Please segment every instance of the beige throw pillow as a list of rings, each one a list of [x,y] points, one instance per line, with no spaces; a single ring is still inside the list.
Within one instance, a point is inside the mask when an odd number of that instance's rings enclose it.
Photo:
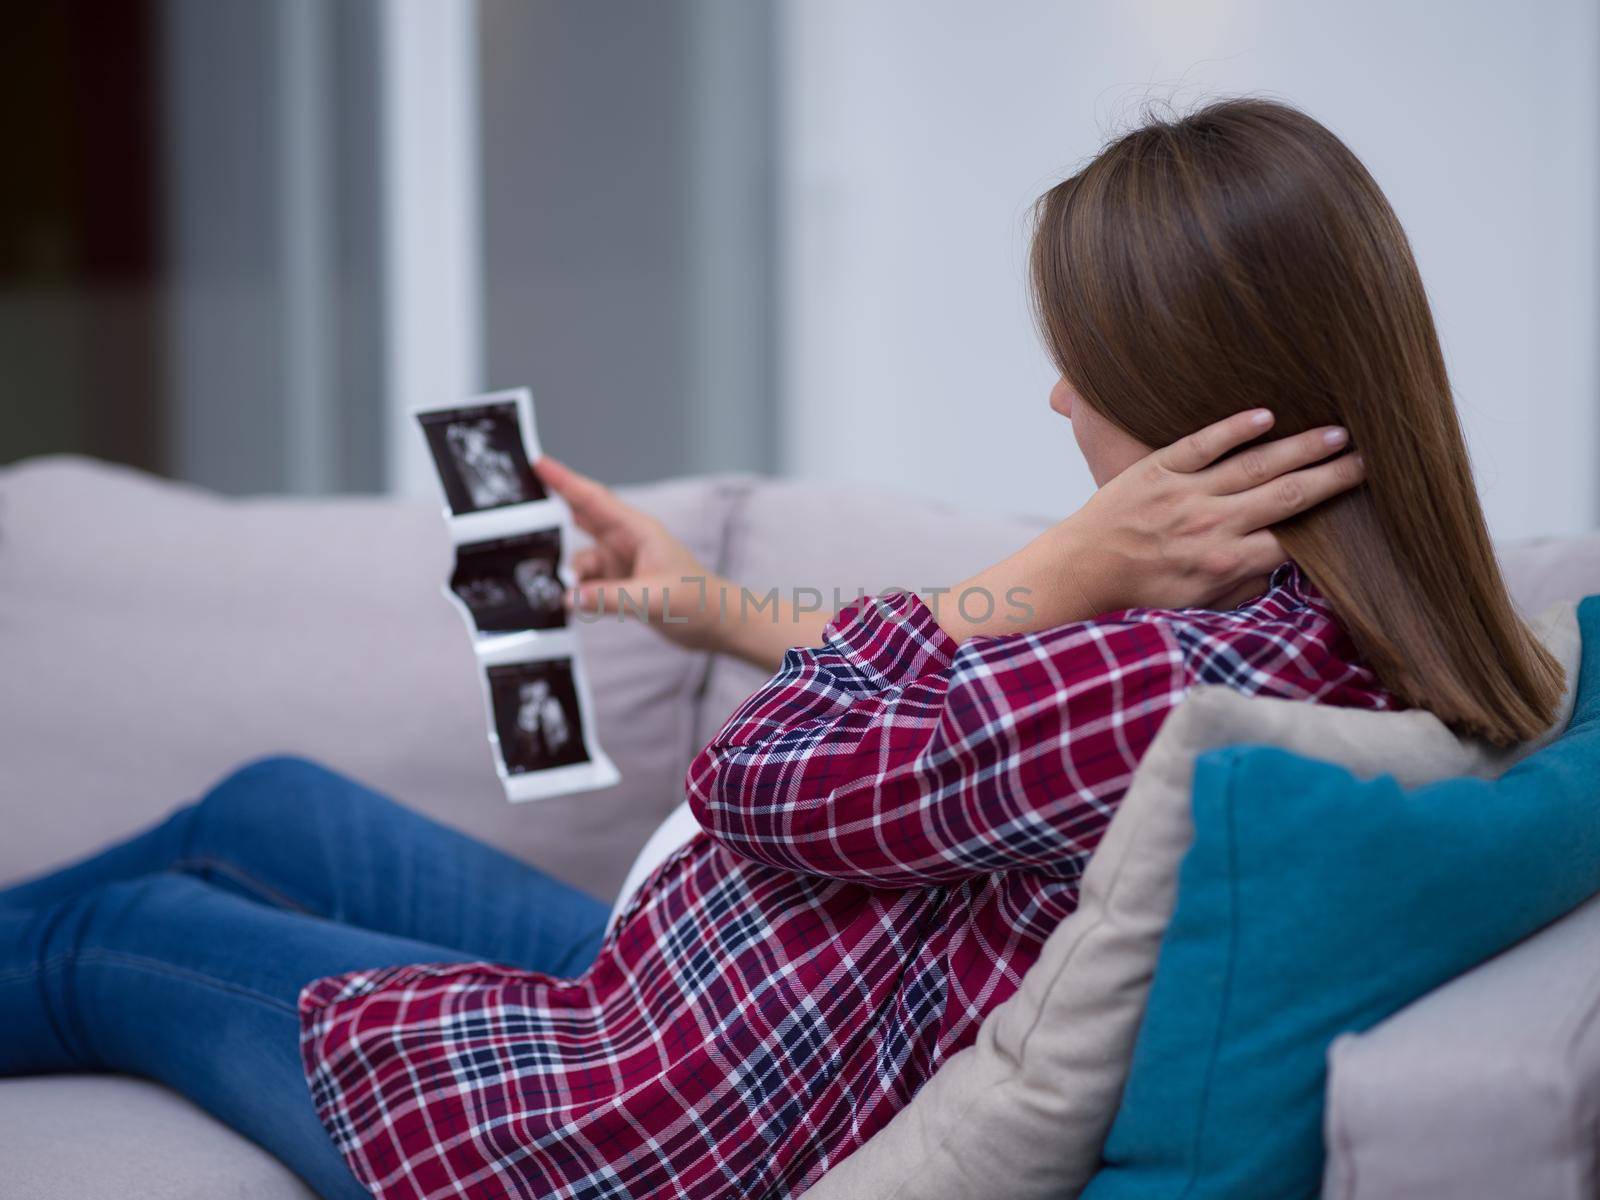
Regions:
[[[1269,745],[1345,766],[1361,776],[1390,775],[1409,787],[1463,774],[1494,777],[1566,726],[1571,710],[1580,648],[1574,604],[1553,607],[1533,627],[1567,669],[1568,687],[1557,723],[1541,742],[1502,752],[1458,737],[1426,711],[1379,713],[1243,696],[1222,687],[1199,687],[1171,714],[1136,772],[1129,791],[1083,876],[1080,907],[1053,932],[1017,993],[987,1016],[975,1044],[950,1057],[907,1107],[861,1149],[824,1175],[807,1194],[808,1200],[1047,1200],[1075,1198],[1094,1173],[1122,1091],[1164,930],[1174,907],[1178,866],[1193,837],[1189,789],[1195,758],[1211,750],[1237,744]]]

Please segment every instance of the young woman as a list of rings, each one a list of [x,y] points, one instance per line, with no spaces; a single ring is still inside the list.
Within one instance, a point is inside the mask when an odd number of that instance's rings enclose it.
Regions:
[[[1131,132],[1040,201],[1032,265],[1040,321],[1062,376],[1050,404],[1068,418],[1100,488],[1083,510],[963,585],[998,601],[937,607],[903,594],[854,605],[835,618],[723,619],[683,581],[707,573],[669,533],[597,484],[547,460],[540,470],[597,539],[579,563],[586,607],[617,606],[622,588],[651,595],[663,633],[777,669],[692,765],[687,787],[700,832],[651,872],[608,933],[600,904],[313,765],[279,759],[247,767],[159,827],[85,862],[0,894],[0,1071],[120,1070],[164,1080],[280,1156],[326,1197],[793,1197],[882,1126],[1017,986],[1051,930],[1075,907],[1077,881],[1152,737],[1192,684],[1369,709],[1417,704],[1497,743],[1531,736],[1552,719],[1559,671],[1513,614],[1486,537],[1425,296],[1401,228],[1363,166],[1327,129],[1285,106],[1238,100]]]

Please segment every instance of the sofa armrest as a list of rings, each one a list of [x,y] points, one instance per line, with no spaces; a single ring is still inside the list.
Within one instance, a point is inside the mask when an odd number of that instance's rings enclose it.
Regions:
[[[1342,1036],[1330,1049],[1325,1135],[1328,1151],[1323,1200],[1413,1200],[1516,1196],[1521,1200],[1593,1200],[1600,1171],[1600,1001],[1600,900],[1599,896],[1537,935],[1431,994],[1363,1034]]]

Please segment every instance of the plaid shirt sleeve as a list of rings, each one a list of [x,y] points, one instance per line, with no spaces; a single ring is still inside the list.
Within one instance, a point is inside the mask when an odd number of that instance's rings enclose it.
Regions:
[[[919,599],[903,594],[849,608],[830,626],[822,649],[790,650],[778,675],[746,701],[691,766],[687,784],[691,807],[707,835],[736,854],[793,871],[891,888],[946,884],[989,873],[1028,867],[1071,880],[1081,873],[1145,749],[1190,682],[1184,656],[1172,631],[1156,620],[1096,620],[1034,634],[975,639],[957,647]]]

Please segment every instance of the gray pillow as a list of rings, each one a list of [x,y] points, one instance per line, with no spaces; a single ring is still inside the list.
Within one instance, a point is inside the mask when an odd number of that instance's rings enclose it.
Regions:
[[[1458,775],[1497,776],[1539,743],[1501,752],[1458,737],[1427,712],[1377,713],[1241,695],[1221,687],[1194,690],[1170,716],[1135,773],[1132,784],[1083,877],[1080,907],[1053,932],[1018,992],[988,1015],[974,1044],[951,1057],[890,1124],[826,1175],[806,1195],[814,1200],[970,1200],[1062,1200],[1077,1195],[1093,1175],[1122,1091],[1164,929],[1174,907],[1178,866],[1194,835],[1189,800],[1194,760],[1209,750],[1242,743],[1269,745],[1340,764],[1362,775],[1392,774],[1408,787]],[[1569,685],[1555,731],[1570,717],[1579,646],[1575,607],[1566,603],[1536,623],[1536,630],[1568,670]]]

